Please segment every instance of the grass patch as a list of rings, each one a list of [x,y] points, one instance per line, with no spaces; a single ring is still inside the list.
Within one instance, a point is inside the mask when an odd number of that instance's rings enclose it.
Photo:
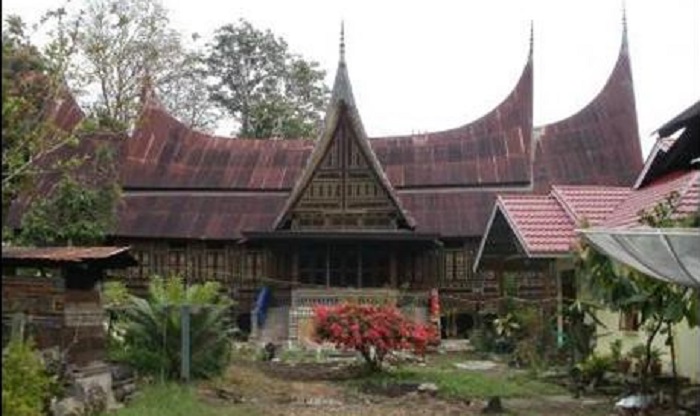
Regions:
[[[506,374],[480,372],[441,368],[405,367],[385,372],[374,374],[352,382],[356,387],[369,386],[375,386],[382,388],[392,384],[403,383],[435,383],[439,388],[439,395],[449,398],[486,398],[496,395],[506,398],[566,394],[566,390],[560,386],[538,380],[527,374],[522,373]]]
[[[144,386],[139,397],[122,409],[113,413],[107,413],[103,416],[159,416],[163,415],[176,416],[187,416],[191,415],[206,416],[235,416],[254,415],[251,409],[246,407],[232,406],[222,407],[207,403],[198,398],[194,387],[172,383]]]

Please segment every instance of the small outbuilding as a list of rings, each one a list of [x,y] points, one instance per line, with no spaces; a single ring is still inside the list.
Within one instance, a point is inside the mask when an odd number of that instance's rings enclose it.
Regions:
[[[105,361],[105,352],[104,310],[101,303],[98,283],[106,277],[109,270],[122,269],[138,265],[129,251],[130,247],[2,247],[2,314],[4,327],[15,325],[14,331],[20,330],[34,339],[39,349],[57,348],[66,358],[68,364],[78,368]],[[3,344],[6,340],[4,335],[12,332],[3,330]]]

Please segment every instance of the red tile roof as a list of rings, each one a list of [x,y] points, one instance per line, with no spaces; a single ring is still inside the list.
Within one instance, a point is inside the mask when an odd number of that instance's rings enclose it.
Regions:
[[[586,222],[590,225],[598,225],[620,205],[629,195],[632,191],[630,188],[622,187],[586,186],[562,186],[556,185],[552,187],[551,195],[560,203],[577,225],[580,225]]]
[[[639,219],[639,212],[643,210],[649,210],[669,196],[674,191],[678,192],[680,199],[675,211],[675,217],[687,216],[697,211],[700,204],[700,171],[677,172],[671,173],[642,188],[631,193],[601,225],[605,227],[632,227],[641,226]]]
[[[529,257],[552,255],[568,252],[575,237],[573,220],[553,196],[533,195],[504,195],[498,197],[496,206],[504,215]]]
[[[638,211],[650,209],[663,200],[674,190],[679,192],[680,199],[675,211],[675,216],[680,218],[695,213],[700,205],[700,170],[670,174],[642,189],[636,190],[631,188],[588,186],[553,186],[550,195],[500,195],[493,209],[500,211],[507,221],[511,230],[517,237],[529,257],[563,255],[569,252],[576,238],[575,228],[579,227],[584,219],[588,220],[590,225],[597,225],[607,227],[631,227],[640,226]],[[486,240],[491,230],[487,229],[482,239]]]

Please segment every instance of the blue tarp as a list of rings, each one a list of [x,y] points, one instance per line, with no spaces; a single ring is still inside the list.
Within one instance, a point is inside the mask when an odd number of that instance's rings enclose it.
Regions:
[[[263,327],[266,319],[267,312],[269,305],[271,293],[269,287],[263,287],[260,291],[257,297],[255,307],[253,313],[256,317],[257,321],[257,325],[260,329]]]

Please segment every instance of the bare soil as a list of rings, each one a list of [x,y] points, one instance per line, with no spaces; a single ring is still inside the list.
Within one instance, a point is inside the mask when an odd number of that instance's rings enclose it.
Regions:
[[[401,416],[426,415],[480,415],[487,402],[481,399],[467,400],[448,400],[429,393],[418,392],[413,388],[403,387],[399,385],[359,389],[350,387],[346,381],[363,375],[364,367],[339,363],[270,363],[245,361],[234,364],[224,379],[200,386],[200,394],[209,403],[224,407],[244,404],[257,410],[262,415],[318,416],[323,415]],[[575,416],[612,414],[613,405],[611,399],[575,399],[570,396],[541,396],[543,397],[503,399],[502,403],[508,414],[512,415]]]

